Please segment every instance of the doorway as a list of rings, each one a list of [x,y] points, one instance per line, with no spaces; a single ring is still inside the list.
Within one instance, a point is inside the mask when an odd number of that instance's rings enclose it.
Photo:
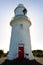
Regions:
[[[24,58],[24,44],[19,44],[18,47],[18,57],[20,58]]]

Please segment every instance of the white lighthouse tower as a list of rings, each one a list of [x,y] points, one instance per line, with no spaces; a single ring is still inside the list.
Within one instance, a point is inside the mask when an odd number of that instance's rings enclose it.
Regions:
[[[31,46],[30,33],[29,27],[31,26],[31,22],[26,15],[27,11],[25,7],[21,4],[19,4],[14,11],[15,15],[16,16],[12,19],[14,20],[11,20],[10,24],[12,27],[11,37],[10,46],[9,53],[7,57],[7,59],[12,60],[18,58],[26,58],[30,60],[33,60],[34,58],[32,53]]]

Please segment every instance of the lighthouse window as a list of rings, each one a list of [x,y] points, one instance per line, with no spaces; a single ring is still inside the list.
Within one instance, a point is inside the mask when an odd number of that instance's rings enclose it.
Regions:
[[[20,27],[23,28],[23,24],[20,24]]]
[[[30,54],[26,53],[27,56]]]

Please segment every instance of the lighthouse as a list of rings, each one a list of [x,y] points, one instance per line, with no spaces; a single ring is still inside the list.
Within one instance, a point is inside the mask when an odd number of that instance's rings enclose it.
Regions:
[[[28,19],[27,15],[26,17],[27,11],[27,10],[24,6],[23,4],[19,4],[15,9],[14,11],[15,15],[11,21],[10,24],[12,27],[11,36],[10,45],[9,52],[7,58],[9,60],[13,60],[17,58],[21,58],[19,59],[24,58],[31,60],[33,60],[34,59],[31,48],[31,42],[30,35],[30,31],[29,27],[31,26],[31,22],[30,19]]]

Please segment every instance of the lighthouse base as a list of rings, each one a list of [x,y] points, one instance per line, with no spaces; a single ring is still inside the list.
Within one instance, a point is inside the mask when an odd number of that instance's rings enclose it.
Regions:
[[[26,58],[17,58],[13,60],[19,62],[17,61],[21,62],[25,62],[30,60]]]
[[[35,60],[33,60],[21,59],[20,61],[20,58],[18,62],[16,58],[16,60],[7,60],[7,59],[0,65],[21,65],[19,64],[26,65],[43,65],[41,64]],[[24,62],[24,60],[25,60],[25,61]]]

